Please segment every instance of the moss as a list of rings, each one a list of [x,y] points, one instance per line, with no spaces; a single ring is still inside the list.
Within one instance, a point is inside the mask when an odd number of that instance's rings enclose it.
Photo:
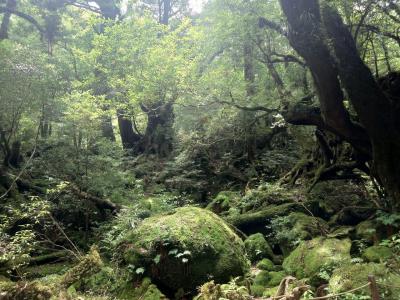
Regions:
[[[288,215],[291,211],[303,210],[302,207],[297,204],[293,203],[287,203],[280,205],[271,205],[264,209],[254,212],[250,212],[246,213],[236,216],[230,216],[226,218],[227,221],[244,232],[257,232],[265,230],[265,225],[270,221],[278,216]]]
[[[259,269],[267,271],[271,271],[275,270],[275,266],[273,262],[269,259],[265,258],[258,262],[257,267]]]
[[[36,266],[30,266],[24,269],[23,271],[28,279],[35,278],[39,278],[47,276],[53,274],[57,274],[61,275],[62,274],[68,269],[69,265],[70,264],[62,263],[56,263],[52,264],[47,264]]]
[[[325,221],[319,218],[315,217],[299,212],[294,212],[289,215],[290,224],[292,224],[292,230],[296,231],[297,235],[300,240],[305,240],[322,235],[323,233],[328,231],[329,227]]]
[[[278,290],[279,286],[274,286],[276,287],[267,288],[265,289],[263,294],[262,296],[266,298],[267,297],[271,297],[275,296]]]
[[[286,274],[284,271],[278,271],[280,272],[271,271],[273,272],[269,272],[270,280],[268,282],[267,286],[269,287],[273,287],[279,285],[283,278],[285,278]]]
[[[161,215],[149,218],[143,221],[141,225],[126,237],[125,241],[121,246],[126,263],[145,268],[147,275],[169,289],[176,291],[181,288],[187,291],[192,291],[212,277],[217,282],[227,282],[231,277],[243,275],[249,269],[249,264],[245,254],[245,250],[243,242],[235,233],[230,226],[215,214],[207,210],[194,207],[184,207],[175,210],[174,214]]]
[[[293,275],[299,279],[314,276],[323,266],[332,265],[340,265],[341,263],[350,261],[350,253],[351,241],[347,239],[343,240],[320,238],[301,242],[299,246],[284,260],[283,265],[284,270]]]
[[[274,256],[273,252],[270,246],[266,240],[263,234],[259,233],[250,236],[245,240],[244,244],[249,258],[251,262],[255,262],[263,258],[273,258]]]
[[[260,271],[256,276],[254,280],[254,285],[262,285],[260,286],[266,287],[271,278],[268,271]]]
[[[385,246],[372,246],[368,248],[363,252],[362,257],[365,261],[370,262],[377,262],[377,263],[381,262],[386,261],[393,256],[393,253],[391,249]]]
[[[387,236],[386,228],[375,220],[367,220],[360,223],[356,226],[356,230],[355,234],[357,239],[365,240],[371,244],[377,243],[380,239],[381,240]]]
[[[11,300],[17,300],[19,299],[23,300],[27,299],[32,300],[46,300],[50,299],[53,295],[52,290],[48,287],[37,281],[29,282],[21,281],[11,286],[7,286],[7,289],[0,291],[0,299]]]
[[[228,212],[229,211],[238,205],[240,201],[240,195],[238,192],[230,191],[221,191],[207,206],[207,208],[215,213],[220,214],[224,212]]]
[[[251,295],[257,297],[262,297],[265,289],[265,286],[261,285],[252,285],[250,289],[251,289]]]
[[[337,293],[349,290],[363,285],[367,283],[369,275],[374,275],[380,289],[381,294],[384,295],[382,299],[398,299],[398,290],[391,286],[400,286],[400,276],[389,272],[389,271],[384,264],[368,263],[366,264],[348,264],[337,269],[333,273],[329,282],[329,288],[330,292]],[[364,294],[369,295],[369,290],[368,287],[356,294]],[[390,286],[382,287],[379,283],[383,283]]]
[[[60,284],[65,287],[68,287],[73,284],[83,279],[84,278],[96,273],[100,270],[103,264],[97,249],[97,247],[93,246],[88,253],[77,265],[73,267],[64,274],[61,280]]]
[[[129,284],[122,288],[118,296],[118,299],[125,300],[134,300],[138,299],[143,300],[158,300],[167,299],[151,281],[149,278],[144,278],[138,286],[134,286],[133,284]]]
[[[246,300],[250,299],[249,292],[247,288],[237,283],[237,278],[232,280],[227,284],[217,284],[213,281],[208,282],[202,285],[199,290],[199,294],[192,299],[199,300],[218,300],[222,299],[235,300]]]
[[[354,227],[350,226],[341,226],[335,229],[329,234],[328,235],[329,238],[346,238],[350,237],[352,232],[354,231]]]

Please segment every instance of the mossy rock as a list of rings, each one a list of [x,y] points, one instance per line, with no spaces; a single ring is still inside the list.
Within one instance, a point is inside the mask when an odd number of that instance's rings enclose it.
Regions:
[[[266,287],[262,285],[257,285],[255,284],[250,287],[251,295],[255,297],[262,297],[266,288]]]
[[[304,241],[284,260],[283,267],[285,271],[299,279],[311,277],[317,273],[324,266],[340,265],[342,263],[351,261],[350,254],[351,242],[349,239],[341,240],[320,237],[309,241]]]
[[[267,286],[269,281],[270,281],[271,277],[269,274],[271,272],[267,271],[260,271],[256,276],[253,281],[254,285],[259,285],[265,287]]]
[[[285,278],[286,274],[284,271],[277,271],[279,272],[271,271],[273,272],[269,272],[270,279],[268,282],[267,286],[270,287],[278,286],[282,280],[283,279]]]
[[[239,193],[238,192],[230,191],[221,191],[207,206],[207,208],[217,214],[225,213],[230,211],[231,209],[235,209],[235,207],[239,204],[241,197]]]
[[[30,266],[23,269],[23,271],[28,279],[45,277],[49,275],[56,274],[60,275],[66,272],[70,266],[70,264],[66,263],[53,263],[51,264],[47,264],[36,266]]]
[[[329,290],[333,293],[338,293],[350,290],[361,286],[368,283],[368,275],[374,275],[380,289],[381,295],[386,295],[381,299],[395,300],[398,295],[398,290],[390,286],[400,286],[400,276],[389,272],[389,271],[384,264],[370,263],[363,264],[348,264],[334,270],[329,282]],[[356,293],[361,294],[370,295],[370,291],[368,287]],[[384,288],[380,283],[387,285]]]
[[[387,237],[387,230],[385,226],[379,223],[375,220],[367,220],[360,223],[356,226],[355,234],[355,238],[369,242],[370,244],[374,244],[383,239]]]
[[[156,283],[171,291],[177,291],[182,288],[186,292],[194,291],[197,287],[212,278],[217,282],[227,282],[232,277],[240,276],[246,273],[249,268],[249,263],[246,256],[244,244],[231,227],[216,215],[208,210],[195,207],[184,207],[176,209],[174,213],[151,217],[145,220],[125,238],[125,242],[120,246],[126,263],[145,270],[146,274]]]
[[[127,284],[125,287],[121,288],[120,292],[118,295],[118,299],[125,300],[164,300],[168,298],[164,294],[160,292],[156,285],[152,284],[151,279],[145,278],[141,281],[140,285],[136,286],[132,284]]]
[[[258,269],[266,271],[273,271],[275,270],[275,266],[273,262],[269,259],[265,258],[256,264],[258,265],[256,265]]]
[[[389,247],[376,245],[378,246],[373,246],[369,247],[362,253],[362,257],[365,261],[370,262],[375,262],[377,263],[386,261],[393,256],[393,252]]]
[[[329,238],[350,238],[355,229],[354,227],[350,226],[341,226],[332,230],[328,235]]]
[[[273,259],[274,255],[272,249],[266,240],[263,234],[259,233],[257,233],[250,236],[246,239],[244,243],[247,253],[248,256],[251,262],[255,262],[260,260],[263,258],[268,258]]]
[[[274,287],[268,288],[267,287],[264,291],[262,296],[265,298],[270,297],[271,297],[275,296],[278,290],[279,286],[279,285]]]
[[[307,240],[321,235],[328,231],[329,227],[323,219],[316,217],[311,216],[304,213],[298,212],[292,212],[289,216],[290,223],[292,224],[292,230],[296,231],[297,234],[300,240]]]
[[[37,281],[28,282],[24,281],[21,281],[14,284],[10,284],[4,285],[0,283],[0,299],[9,300],[50,300],[51,297],[54,296],[53,291],[48,287]]]

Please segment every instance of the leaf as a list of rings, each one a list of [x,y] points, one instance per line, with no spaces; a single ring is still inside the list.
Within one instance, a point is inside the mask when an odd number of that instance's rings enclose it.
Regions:
[[[160,254],[158,254],[153,260],[157,265],[160,261],[160,257],[161,258]]]
[[[173,249],[171,250],[170,250],[168,254],[171,255],[176,255],[178,253],[178,249]]]
[[[136,274],[143,274],[145,270],[143,267],[138,268],[136,270]]]
[[[189,250],[185,250],[183,253],[183,255],[191,255],[191,252]]]
[[[187,263],[189,260],[187,258],[183,258],[182,261],[183,263]]]

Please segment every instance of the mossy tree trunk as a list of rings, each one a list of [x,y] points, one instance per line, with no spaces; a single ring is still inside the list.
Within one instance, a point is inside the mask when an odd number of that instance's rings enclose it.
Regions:
[[[326,4],[321,7],[318,0],[301,0],[297,1],[285,0],[280,0],[281,6],[289,24],[288,38],[292,46],[304,59],[311,70],[320,103],[321,117],[318,121],[352,144],[355,149],[370,157],[373,167],[374,175],[385,188],[394,209],[400,210],[400,161],[396,158],[400,152],[400,135],[399,108],[384,94],[375,80],[370,70],[364,63],[358,53],[354,39],[337,12]],[[343,103],[344,98],[342,87],[346,90],[350,101],[358,115],[361,125],[353,121]],[[332,44],[332,51],[327,45]]]

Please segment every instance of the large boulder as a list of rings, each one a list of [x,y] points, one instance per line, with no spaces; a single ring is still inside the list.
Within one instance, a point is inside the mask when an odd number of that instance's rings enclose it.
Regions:
[[[250,235],[244,242],[247,253],[249,258],[251,262],[256,262],[264,258],[274,259],[274,255],[272,249],[266,240],[263,234],[259,233],[255,233],[257,234]]]
[[[335,269],[329,281],[329,291],[333,293],[339,293],[354,289],[364,285],[368,283],[368,275],[374,275],[380,289],[380,293],[383,298],[381,299],[393,300],[398,299],[398,286],[400,286],[400,276],[390,272],[384,264],[371,263],[359,264],[353,264],[349,263],[339,268]],[[370,291],[367,286],[365,289],[357,291],[357,294],[365,294],[370,295]]]
[[[322,267],[339,265],[345,262],[349,262],[351,259],[350,255],[351,241],[348,239],[342,240],[319,237],[309,241],[304,241],[284,260],[283,265],[284,270],[299,279],[305,278],[309,278],[315,275],[320,271]]]
[[[231,277],[243,275],[249,269],[249,263],[247,259],[244,244],[231,227],[215,214],[207,210],[195,207],[184,207],[175,210],[172,214],[155,216],[144,220],[139,226],[128,235],[121,247],[125,262],[138,273],[144,272],[158,286],[169,293],[182,289],[186,291],[193,291],[202,284],[212,279],[217,283],[229,281]]]

